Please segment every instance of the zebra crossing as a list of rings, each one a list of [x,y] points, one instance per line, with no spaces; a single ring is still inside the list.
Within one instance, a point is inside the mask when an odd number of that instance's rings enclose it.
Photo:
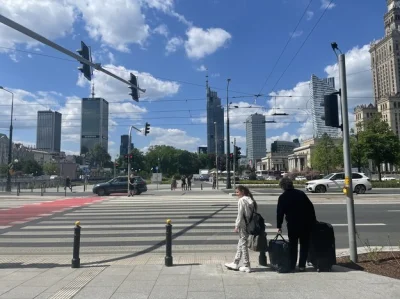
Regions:
[[[133,198],[123,197],[114,197],[95,203],[48,216],[20,226],[12,227],[6,230],[0,231],[0,254],[11,253],[15,254],[32,253],[55,254],[71,254],[73,246],[73,229],[75,221],[79,220],[81,224],[81,254],[121,254],[147,252],[145,253],[165,253],[165,248],[166,220],[170,218],[172,222],[173,246],[173,253],[219,253],[235,251],[238,238],[237,234],[233,232],[234,224],[237,214],[237,200],[233,198],[222,199],[192,198],[170,198],[137,196]],[[266,223],[269,238],[275,236],[276,230],[271,223]]]

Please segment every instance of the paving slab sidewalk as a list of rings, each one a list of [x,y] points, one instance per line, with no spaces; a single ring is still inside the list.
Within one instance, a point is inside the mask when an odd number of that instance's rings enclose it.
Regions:
[[[234,298],[274,298],[297,299],[331,298],[350,299],[356,298],[369,299],[400,299],[400,280],[385,277],[335,266],[332,272],[318,273],[310,268],[304,273],[279,274],[266,267],[258,266],[256,255],[252,255],[253,272],[249,274],[227,270],[222,264],[226,261],[230,261],[233,255],[186,255],[174,256],[174,267],[164,267],[164,255],[152,255],[134,257],[90,256],[81,260],[82,266],[78,269],[71,269],[70,257],[64,256],[33,257],[25,256],[0,256],[0,298],[71,298],[98,299],[107,298],[170,299],[189,298],[193,299]]]

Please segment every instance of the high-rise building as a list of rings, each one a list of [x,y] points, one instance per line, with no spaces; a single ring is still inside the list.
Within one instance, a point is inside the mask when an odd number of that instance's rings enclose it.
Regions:
[[[61,128],[62,114],[58,112],[49,110],[47,111],[37,111],[37,125],[36,144],[36,148],[43,151],[50,152],[60,152],[61,144]]]
[[[261,114],[255,114],[251,115],[247,118],[246,123],[246,151],[247,159],[252,162],[252,165],[256,165],[256,162],[260,160],[266,155],[266,137],[265,120],[265,116]]]
[[[289,141],[283,141],[275,140],[271,145],[271,151],[272,153],[289,154],[293,153],[293,150],[300,145],[297,144],[297,143]]]
[[[109,109],[109,105],[107,101],[101,98],[82,98],[82,104],[81,111],[82,115],[81,122],[81,154],[85,154],[92,149],[99,143],[107,152],[108,150],[108,125]]]
[[[224,110],[221,104],[221,100],[222,99],[218,98],[217,92],[213,91],[209,88],[207,83],[207,153],[212,154],[216,154],[215,131],[215,127],[214,122],[216,122],[217,139],[217,154],[220,155],[224,154]]]
[[[201,146],[203,147],[198,147],[198,154],[207,154],[207,147]]]
[[[335,87],[335,82],[334,78],[329,78],[321,79],[314,75],[312,75],[309,88],[311,103],[311,108],[313,123],[313,132],[314,138],[318,138],[322,137],[325,133],[329,136],[333,138],[338,138],[340,134],[340,130],[337,128],[326,126],[325,122],[322,118],[325,114],[323,103],[324,103],[324,96],[331,93],[336,92]]]
[[[370,49],[375,101],[375,106],[383,119],[388,123],[393,132],[400,136],[400,0],[387,0],[388,11],[384,16],[385,37],[378,41],[372,43]],[[364,109],[372,110],[366,107]]]
[[[120,153],[120,157],[121,156],[128,154],[129,137],[129,135],[121,135]],[[131,143],[131,151],[133,148],[133,143]]]

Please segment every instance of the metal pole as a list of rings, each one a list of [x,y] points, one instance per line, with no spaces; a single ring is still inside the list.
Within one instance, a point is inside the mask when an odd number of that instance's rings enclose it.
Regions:
[[[355,216],[353,194],[352,178],[351,159],[350,152],[349,129],[348,111],[347,92],[346,72],[345,59],[345,55],[340,53],[339,58],[339,67],[341,90],[341,100],[343,131],[343,149],[344,155],[345,177],[345,186],[343,191],[346,195],[347,199],[347,207],[348,229],[349,240],[350,254],[350,258],[352,262],[357,262],[357,252],[355,220]]]
[[[159,188],[158,174],[159,172],[160,158],[158,157],[157,173],[157,191]]]
[[[166,224],[166,247],[165,266],[169,267],[172,266],[173,266],[172,247],[172,229],[171,220],[169,219],[167,219]]]
[[[128,195],[130,194],[129,190],[130,184],[130,173],[131,167],[130,160],[131,144],[131,134],[133,126],[130,126],[129,131],[128,149],[128,154],[127,152],[128,158],[128,173],[127,171],[128,177],[127,184],[128,188],[127,191]]]
[[[236,190],[236,174],[235,176],[236,164],[236,138],[234,138],[234,143],[233,141],[234,148],[233,165],[233,178],[234,190]]]
[[[9,143],[8,150],[8,169],[7,173],[6,190],[7,192],[11,192],[11,176],[10,169],[12,161],[12,147],[13,127],[13,109],[14,93],[9,90],[5,89],[4,87],[0,86],[0,90],[1,89],[11,94],[12,96],[10,123]]]
[[[138,87],[126,80],[125,80],[118,76],[102,68],[101,64],[92,62],[70,51],[51,41],[46,38],[23,26],[11,20],[0,14],[0,22],[7,26],[12,28],[19,32],[24,34],[44,44],[57,50],[58,51],[63,53],[79,61],[92,67],[97,70],[106,74],[124,83],[133,87],[142,92],[146,92],[146,90]]]
[[[227,79],[227,151],[226,164],[227,174],[226,187],[227,189],[231,189],[232,188],[230,178],[231,174],[230,173],[230,164],[229,160],[230,150],[230,137],[229,118],[229,97],[228,92],[229,88],[229,84],[231,80],[232,79]]]
[[[217,122],[214,122],[215,136],[215,151],[216,155],[215,159],[216,169],[216,187],[217,191],[219,189],[218,182],[218,144],[217,127]]]
[[[81,230],[80,221],[76,221],[75,224],[74,233],[73,252],[73,257],[71,263],[71,268],[80,268],[80,260],[79,256],[80,246],[80,242]]]

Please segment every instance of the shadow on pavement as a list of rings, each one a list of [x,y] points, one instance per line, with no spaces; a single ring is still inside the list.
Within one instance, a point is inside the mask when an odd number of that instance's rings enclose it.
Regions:
[[[164,240],[144,250],[120,257],[104,260],[95,262],[87,263],[81,263],[82,266],[86,264],[86,266],[95,264],[112,262],[139,256],[144,254],[149,253],[165,245],[166,241]],[[185,228],[178,232],[172,235],[172,240],[173,240],[183,235],[187,232],[193,229],[207,220],[211,218],[228,207],[229,205],[228,203],[227,205],[223,205],[221,208],[209,215],[202,217],[202,219]],[[172,227],[173,229],[173,225],[172,223]]]

